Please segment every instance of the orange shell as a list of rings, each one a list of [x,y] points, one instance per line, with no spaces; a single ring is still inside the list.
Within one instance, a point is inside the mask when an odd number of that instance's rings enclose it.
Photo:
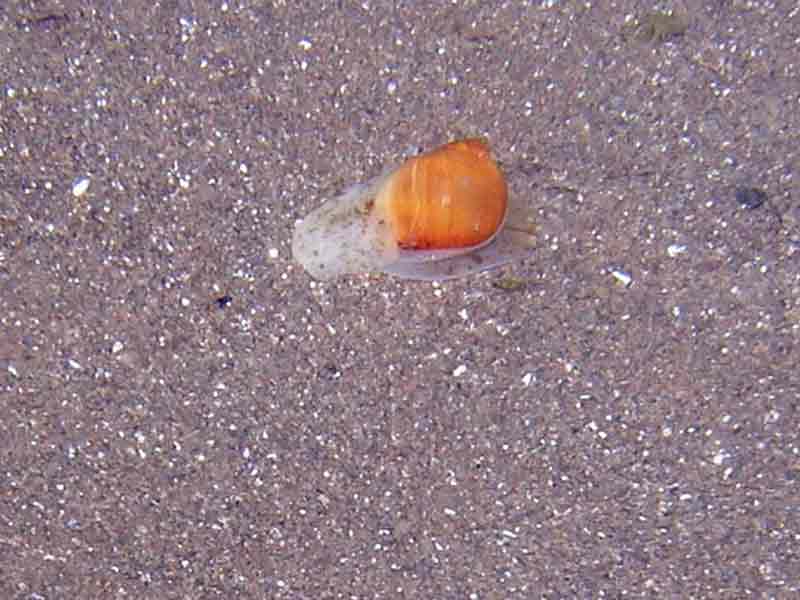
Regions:
[[[507,186],[502,173],[492,158],[487,144],[481,139],[468,139],[449,143],[425,154],[410,159],[390,176],[376,198],[376,204],[389,223],[398,247],[402,249],[417,250],[458,248],[474,246],[489,240],[503,224],[508,202]]]

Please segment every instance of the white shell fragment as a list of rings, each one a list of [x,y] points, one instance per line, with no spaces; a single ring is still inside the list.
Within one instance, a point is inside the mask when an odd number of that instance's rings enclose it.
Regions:
[[[621,284],[626,287],[630,286],[633,280],[632,276],[626,272],[618,269],[613,269],[610,274]]]
[[[667,249],[667,253],[669,257],[674,258],[686,252],[688,246],[684,245],[675,243],[670,245]]]
[[[84,195],[88,190],[90,186],[90,178],[83,176],[77,178],[73,181],[72,188],[72,193],[74,197],[78,198]]]

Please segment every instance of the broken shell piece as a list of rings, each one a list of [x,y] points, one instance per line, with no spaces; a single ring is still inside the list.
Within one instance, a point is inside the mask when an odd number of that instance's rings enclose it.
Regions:
[[[382,272],[409,279],[438,280],[462,277],[530,256],[533,248],[532,219],[526,219],[518,206],[510,206],[505,179],[484,141],[475,138],[450,143],[428,153],[410,159],[397,169],[351,188],[312,211],[295,229],[292,244],[294,258],[316,279],[330,279],[343,274],[363,272]]]
[[[625,287],[629,287],[633,281],[633,277],[628,273],[622,270],[618,269],[612,269],[610,272],[613,277],[616,280]]]
[[[90,178],[82,176],[75,179],[72,184],[72,193],[74,197],[78,198],[84,195],[88,191],[90,184]]]

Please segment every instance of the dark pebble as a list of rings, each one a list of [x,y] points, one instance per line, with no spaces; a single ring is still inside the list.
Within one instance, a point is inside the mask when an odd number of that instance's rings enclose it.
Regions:
[[[229,295],[225,295],[216,299],[217,306],[221,309],[223,309],[229,305],[233,300],[233,298]]]
[[[738,203],[743,207],[751,210],[761,207],[767,199],[767,195],[764,191],[754,188],[738,188],[735,193],[735,197]]]

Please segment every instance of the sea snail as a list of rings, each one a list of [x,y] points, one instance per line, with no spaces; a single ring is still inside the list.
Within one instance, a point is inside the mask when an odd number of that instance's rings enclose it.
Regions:
[[[460,277],[499,266],[530,255],[533,247],[532,231],[509,204],[507,184],[486,143],[478,139],[467,139],[450,143],[410,159],[396,169],[362,184],[355,185],[315,209],[296,226],[292,242],[293,257],[315,278],[323,280],[350,273],[381,272],[408,279],[441,280]]]

